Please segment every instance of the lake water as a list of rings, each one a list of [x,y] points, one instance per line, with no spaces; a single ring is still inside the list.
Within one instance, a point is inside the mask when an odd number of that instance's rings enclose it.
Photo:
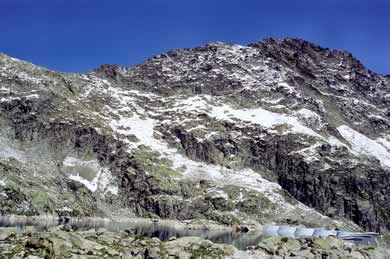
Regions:
[[[257,245],[262,239],[264,237],[253,232],[243,233],[239,233],[235,231],[227,231],[222,230],[218,231],[214,230],[212,231],[205,229],[195,229],[177,228],[169,226],[152,223],[153,224],[140,224],[131,226],[134,230],[136,235],[148,237],[152,238],[153,237],[159,238],[161,240],[166,241],[174,237],[178,238],[182,237],[191,236],[195,236],[203,238],[211,241],[218,244],[230,244],[241,250],[245,250],[249,246]],[[129,227],[128,225],[114,222],[106,227],[112,231],[118,231],[126,229]]]
[[[119,221],[121,222],[98,219],[82,218],[80,219],[71,219],[68,223],[73,228],[79,230],[86,230],[103,228],[113,232],[119,232],[131,229],[135,235],[153,238],[154,237],[166,242],[172,238],[177,238],[189,236],[193,236],[200,237],[218,244],[230,244],[241,250],[246,250],[247,247],[257,245],[264,237],[255,232],[241,233],[231,230],[227,228],[222,230],[210,230],[205,226],[204,228],[198,227],[195,229],[181,225],[177,227],[171,222],[154,222],[146,220],[142,221]],[[34,226],[38,228],[49,227],[53,227],[59,225],[58,218],[37,218],[25,217],[21,219],[8,218],[0,215],[0,227],[16,227],[16,231],[20,233],[25,231],[26,226]]]

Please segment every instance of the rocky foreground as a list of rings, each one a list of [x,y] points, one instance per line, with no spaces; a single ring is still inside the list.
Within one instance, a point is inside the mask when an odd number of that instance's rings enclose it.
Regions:
[[[249,247],[247,251],[239,251],[232,245],[216,244],[198,237],[184,237],[164,242],[156,238],[148,238],[136,236],[124,232],[120,233],[109,232],[104,229],[72,232],[64,231],[59,227],[37,232],[33,230],[17,235],[14,228],[0,228],[0,258],[102,258],[147,258],[151,259],[168,258],[284,258],[385,258],[386,254],[385,250],[373,247],[358,247],[334,238],[310,238],[297,240],[284,237],[274,237],[265,239],[255,246]]]

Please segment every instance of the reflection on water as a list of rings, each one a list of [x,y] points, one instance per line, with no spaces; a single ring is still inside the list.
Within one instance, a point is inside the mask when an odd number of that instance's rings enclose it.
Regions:
[[[25,232],[25,226],[33,226],[40,230],[42,230],[65,223],[73,227],[71,229],[82,230],[86,230],[103,228],[113,232],[129,231],[137,235],[151,238],[156,237],[163,241],[167,241],[174,237],[177,238],[190,236],[194,236],[203,238],[219,244],[230,244],[241,250],[246,250],[247,247],[257,245],[263,237],[257,232],[239,233],[228,228],[220,230],[209,230],[206,224],[204,227],[199,226],[195,229],[183,224],[175,226],[173,222],[154,222],[147,220],[138,220],[114,221],[98,218],[88,218],[66,219],[54,217],[14,217],[0,216],[0,227],[15,227],[15,231],[19,233]]]
[[[131,225],[118,222],[110,222],[106,228],[112,231],[122,231],[129,228],[133,229],[136,235],[148,237],[156,237],[164,241],[168,240],[173,237],[179,238],[189,236],[195,236],[203,238],[219,244],[231,244],[239,249],[244,250],[249,246],[257,245],[263,237],[258,234],[250,232],[248,233],[238,233],[234,231],[222,231],[224,230],[216,231],[211,231],[207,229],[196,229],[178,228],[167,225],[154,223],[148,224],[138,224],[130,226]]]

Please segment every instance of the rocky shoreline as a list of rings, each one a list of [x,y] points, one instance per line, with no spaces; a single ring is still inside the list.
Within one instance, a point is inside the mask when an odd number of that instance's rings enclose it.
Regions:
[[[320,257],[341,258],[384,258],[390,252],[380,246],[368,245],[357,245],[332,237],[314,237],[296,238],[284,236],[261,236],[266,228],[255,222],[249,222],[245,225],[228,226],[205,220],[193,220],[183,221],[159,219],[133,218],[114,221],[107,218],[76,218],[58,217],[51,215],[43,215],[30,217],[14,215],[10,216],[0,216],[0,258],[118,258],[232,258],[316,258]],[[171,232],[163,233],[167,230]]]
[[[0,228],[0,258],[7,258],[123,258],[147,258],[151,259],[166,258],[272,258],[284,258],[288,257],[301,258],[316,258],[320,257],[341,258],[383,258],[387,255],[385,249],[368,246],[362,246],[358,247],[335,238],[316,238],[294,239],[283,237],[273,237],[264,239],[256,245],[249,247],[246,251],[241,251],[231,245],[217,244],[199,237],[190,237],[172,238],[166,242],[156,238],[150,238],[138,236],[127,232],[111,232],[104,229],[81,231],[65,231],[59,227],[50,228],[45,231],[39,231],[29,226],[23,233],[16,233],[16,228]]]

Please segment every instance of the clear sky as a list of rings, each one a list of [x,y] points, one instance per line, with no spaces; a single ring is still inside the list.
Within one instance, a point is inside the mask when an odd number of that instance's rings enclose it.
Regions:
[[[282,38],[287,37],[296,37],[305,39],[326,47],[348,50],[363,62],[370,70],[390,75],[390,0],[266,0],[206,0],[187,1],[183,0],[0,0],[0,52],[57,70],[82,72],[90,70],[103,63],[126,65],[141,63],[149,57],[176,48],[199,46],[212,41],[221,41],[240,44],[246,44],[270,37]]]

